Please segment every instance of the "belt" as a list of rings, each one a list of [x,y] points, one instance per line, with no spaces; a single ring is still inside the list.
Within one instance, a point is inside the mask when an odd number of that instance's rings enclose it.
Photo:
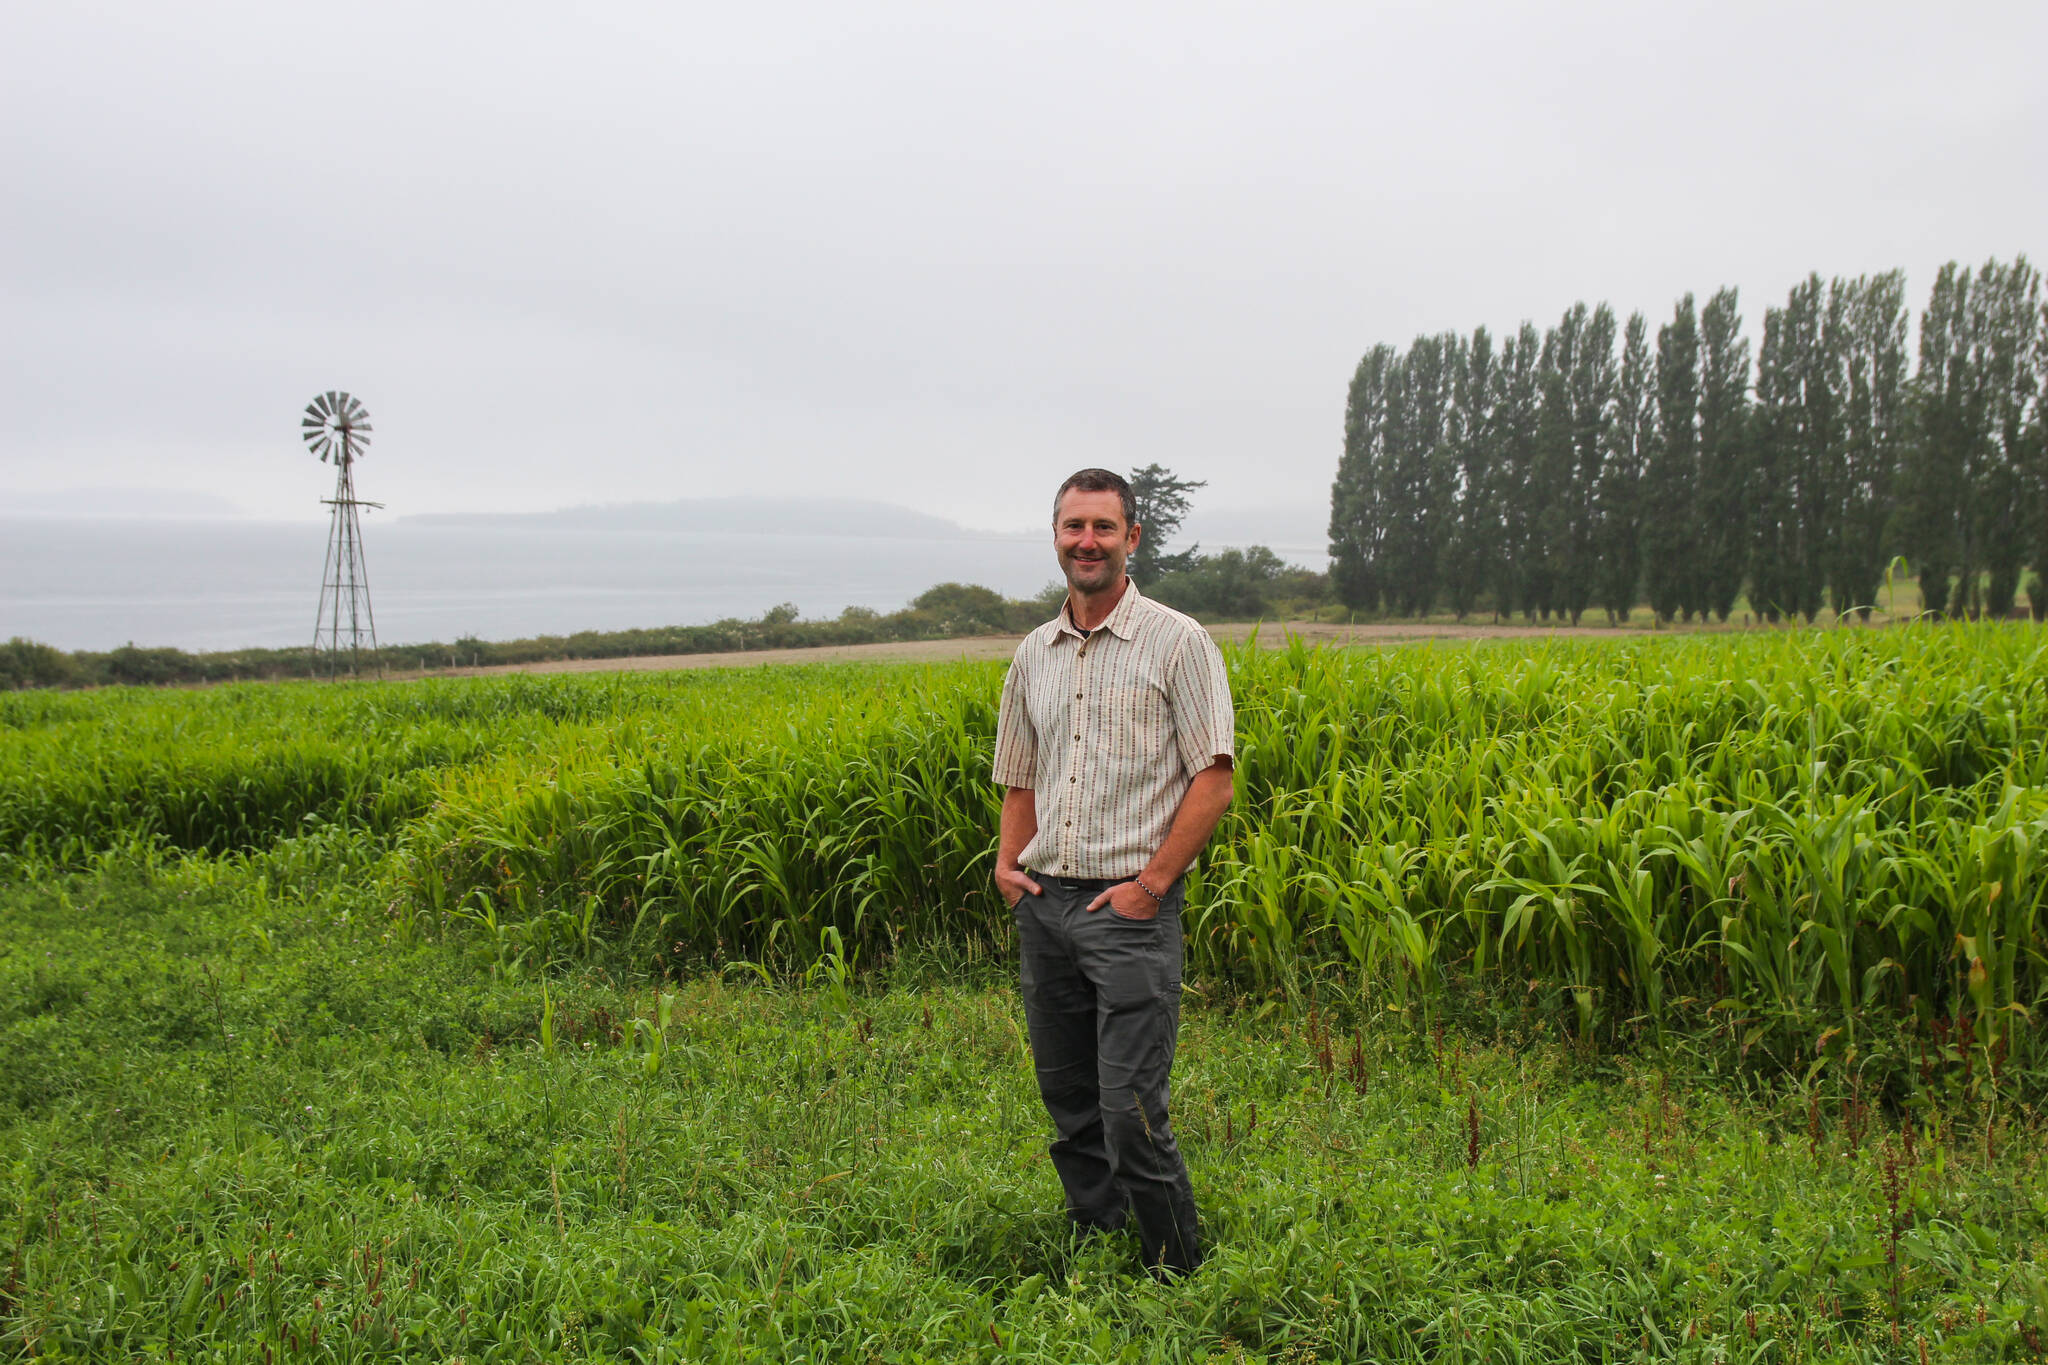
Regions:
[[[1106,878],[1079,878],[1041,873],[1033,871],[1028,874],[1036,881],[1072,891],[1096,891],[1134,881],[1134,877]]]

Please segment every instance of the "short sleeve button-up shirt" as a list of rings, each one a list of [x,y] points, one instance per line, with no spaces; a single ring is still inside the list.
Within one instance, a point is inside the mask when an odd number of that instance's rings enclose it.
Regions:
[[[1138,874],[1163,842],[1194,774],[1234,754],[1234,715],[1226,669],[1219,649],[1198,621],[1147,599],[1127,580],[1124,594],[1103,625],[1085,635],[1074,626],[1068,608],[1026,637],[1016,651],[1001,694],[993,771],[997,784],[1033,789],[1039,833],[1020,853],[1021,865],[1036,872],[1083,878],[1128,878]]]

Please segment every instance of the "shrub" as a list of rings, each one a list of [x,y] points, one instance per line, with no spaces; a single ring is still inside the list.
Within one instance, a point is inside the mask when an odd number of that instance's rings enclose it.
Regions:
[[[78,667],[69,656],[49,645],[17,636],[9,639],[0,649],[0,688],[13,689],[72,685],[78,677]]]

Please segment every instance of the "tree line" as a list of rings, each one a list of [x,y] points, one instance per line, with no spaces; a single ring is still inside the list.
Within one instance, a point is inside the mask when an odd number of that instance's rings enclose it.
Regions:
[[[2048,444],[2040,382],[2048,361],[2048,326],[2039,273],[2023,256],[1970,271],[1952,262],[1940,270],[1917,328],[1917,364],[1909,363],[1907,285],[1902,271],[1825,282],[1813,273],[1767,310],[1753,361],[1735,288],[1718,289],[1701,308],[1689,292],[1654,334],[1640,311],[1620,325],[1611,307],[1575,304],[1541,334],[1530,321],[1497,341],[1486,329],[1417,337],[1405,352],[1380,344],[1361,358],[1350,384],[1330,521],[1331,577],[1336,597],[1352,610],[1414,617],[1442,609],[1573,621],[1594,607],[1621,621],[1645,601],[1660,620],[1726,620],[1741,600],[1768,621],[1870,610],[1900,556],[1918,580],[1925,609],[1950,615],[2010,615],[2027,565],[2037,571],[2026,586],[2036,620],[2048,606]]]

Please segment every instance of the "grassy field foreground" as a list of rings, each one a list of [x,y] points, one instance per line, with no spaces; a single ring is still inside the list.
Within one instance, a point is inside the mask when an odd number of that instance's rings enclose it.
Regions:
[[[1067,1240],[1009,974],[1008,920],[987,886],[997,794],[987,779],[999,662],[0,696],[0,1358],[294,1360],[867,1359],[1899,1362],[2041,1360],[2048,1331],[2048,1195],[2039,1112],[2048,1085],[2048,653],[2034,627],[1988,626],[1391,649],[1231,649],[1240,795],[1190,887],[1185,1048],[1175,1106],[1216,1251],[1197,1276],[1162,1286],[1138,1274],[1131,1244]]]
[[[381,898],[374,837],[326,831],[227,859],[108,856],[93,870],[18,878],[0,890],[0,1357],[104,1360],[885,1360],[1976,1361],[2038,1359],[2048,1318],[2048,1193],[2029,1114],[1980,1132],[1922,1108],[1908,1120],[1831,1092],[1704,1085],[1649,1058],[1596,1060],[1555,1040],[1475,1027],[1438,1034],[1393,1015],[1334,1018],[1191,995],[1176,1086],[1178,1120],[1215,1250],[1189,1280],[1158,1285],[1138,1274],[1133,1243],[1074,1244],[1065,1233],[1014,993],[998,960],[903,958],[850,984],[828,969],[797,989],[730,972],[663,986],[593,962],[565,978],[499,975],[469,937],[401,945]]]

